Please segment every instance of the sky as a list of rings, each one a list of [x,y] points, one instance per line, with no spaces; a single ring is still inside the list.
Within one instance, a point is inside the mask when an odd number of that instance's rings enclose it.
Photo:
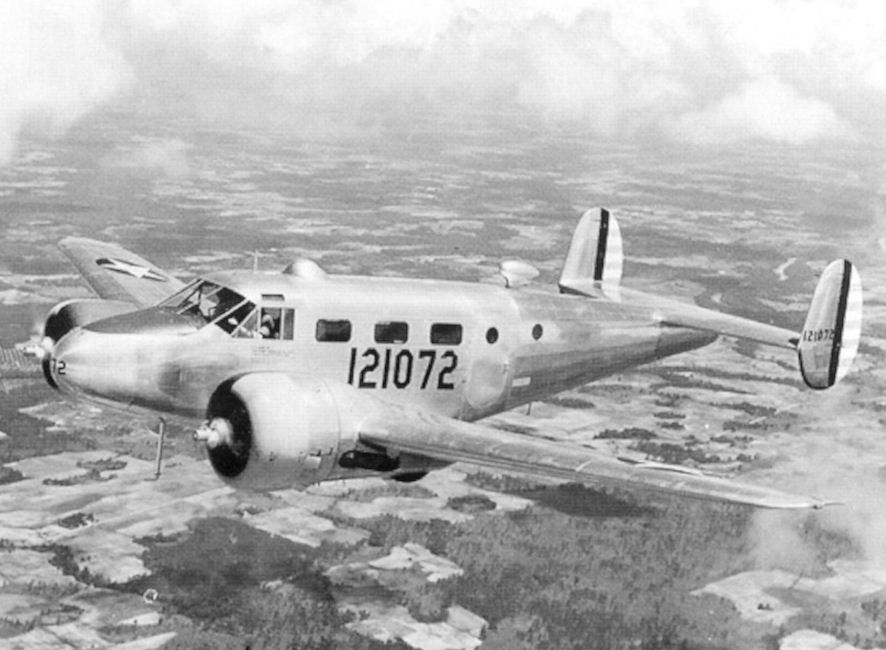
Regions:
[[[617,140],[678,142],[711,147],[756,139],[793,145],[832,140],[883,139],[880,115],[886,106],[886,7],[882,3],[829,0],[749,0],[744,2],[581,0],[425,0],[324,1],[232,0],[28,1],[0,0],[0,161],[9,161],[23,132],[56,135],[95,110],[136,98],[164,106],[171,101],[210,122],[238,122],[290,127],[331,115],[344,124],[374,113],[407,123],[420,117],[467,111],[501,114]]]

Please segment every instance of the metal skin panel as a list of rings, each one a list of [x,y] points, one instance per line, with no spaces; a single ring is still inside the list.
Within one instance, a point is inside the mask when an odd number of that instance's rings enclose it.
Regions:
[[[350,384],[378,399],[417,406],[450,417],[472,420],[624,369],[709,343],[716,335],[677,328],[660,328],[649,311],[618,304],[534,291],[513,291],[489,285],[381,278],[334,277],[321,282],[257,275],[244,285],[255,285],[258,303],[262,292],[285,295],[286,302],[273,304],[296,309],[294,341],[234,338],[212,324],[201,328],[154,308],[101,320],[66,336],[53,351],[52,374],[63,391],[129,409],[145,409],[192,419],[202,418],[212,390],[231,376],[255,372],[282,372],[298,377]],[[350,319],[353,333],[348,343],[315,341],[317,319]],[[407,343],[377,343],[373,337],[375,323],[392,320],[408,322],[410,331]],[[461,345],[431,345],[428,336],[432,322],[454,322],[464,326]],[[401,371],[399,386],[389,369],[387,382],[383,382],[384,358],[389,352],[393,363],[399,353],[412,359],[411,375]],[[362,355],[371,349],[379,353],[379,366],[360,387],[359,373],[367,367]],[[428,366],[421,352],[436,354],[426,385],[421,386]],[[496,343],[487,343],[486,332],[492,326],[500,332]],[[540,324],[543,333],[536,341],[531,330]],[[249,295],[240,284],[231,284],[240,292]],[[356,368],[351,372],[351,357],[356,355]]]

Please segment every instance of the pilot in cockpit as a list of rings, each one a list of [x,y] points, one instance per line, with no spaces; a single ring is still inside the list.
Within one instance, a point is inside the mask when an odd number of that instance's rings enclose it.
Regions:
[[[277,339],[280,335],[280,322],[282,310],[278,308],[263,308],[259,331],[261,338],[266,339]]]

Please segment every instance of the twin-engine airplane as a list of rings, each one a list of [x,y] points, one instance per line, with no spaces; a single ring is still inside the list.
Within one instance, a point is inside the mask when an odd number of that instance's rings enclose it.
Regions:
[[[301,258],[277,273],[237,271],[215,273],[185,284],[117,245],[70,237],[59,243],[100,299],[66,301],[51,309],[44,326],[43,365],[47,381],[66,395],[127,411],[183,420],[197,427],[196,438],[205,442],[212,467],[223,480],[235,487],[272,490],[370,474],[405,480],[420,478],[428,471],[458,461],[596,485],[638,489],[773,508],[821,507],[826,502],[726,480],[685,467],[620,459],[593,448],[502,431],[476,423],[480,419],[632,367],[703,346],[724,335],[797,351],[802,377],[811,388],[828,388],[847,373],[859,344],[862,302],[859,274],[847,260],[830,263],[819,280],[804,327],[799,333],[621,288],[622,244],[618,223],[605,209],[584,213],[574,234],[556,294],[530,286],[537,271],[523,262],[502,262],[503,285],[327,274],[314,262]]]

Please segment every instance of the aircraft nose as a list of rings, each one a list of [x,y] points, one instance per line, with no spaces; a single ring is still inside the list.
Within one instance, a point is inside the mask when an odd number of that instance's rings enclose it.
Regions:
[[[72,392],[70,368],[74,369],[81,366],[89,345],[88,337],[82,330],[77,329],[63,336],[61,340],[57,342],[50,352],[45,369],[47,376],[47,380],[55,387],[65,392]]]

